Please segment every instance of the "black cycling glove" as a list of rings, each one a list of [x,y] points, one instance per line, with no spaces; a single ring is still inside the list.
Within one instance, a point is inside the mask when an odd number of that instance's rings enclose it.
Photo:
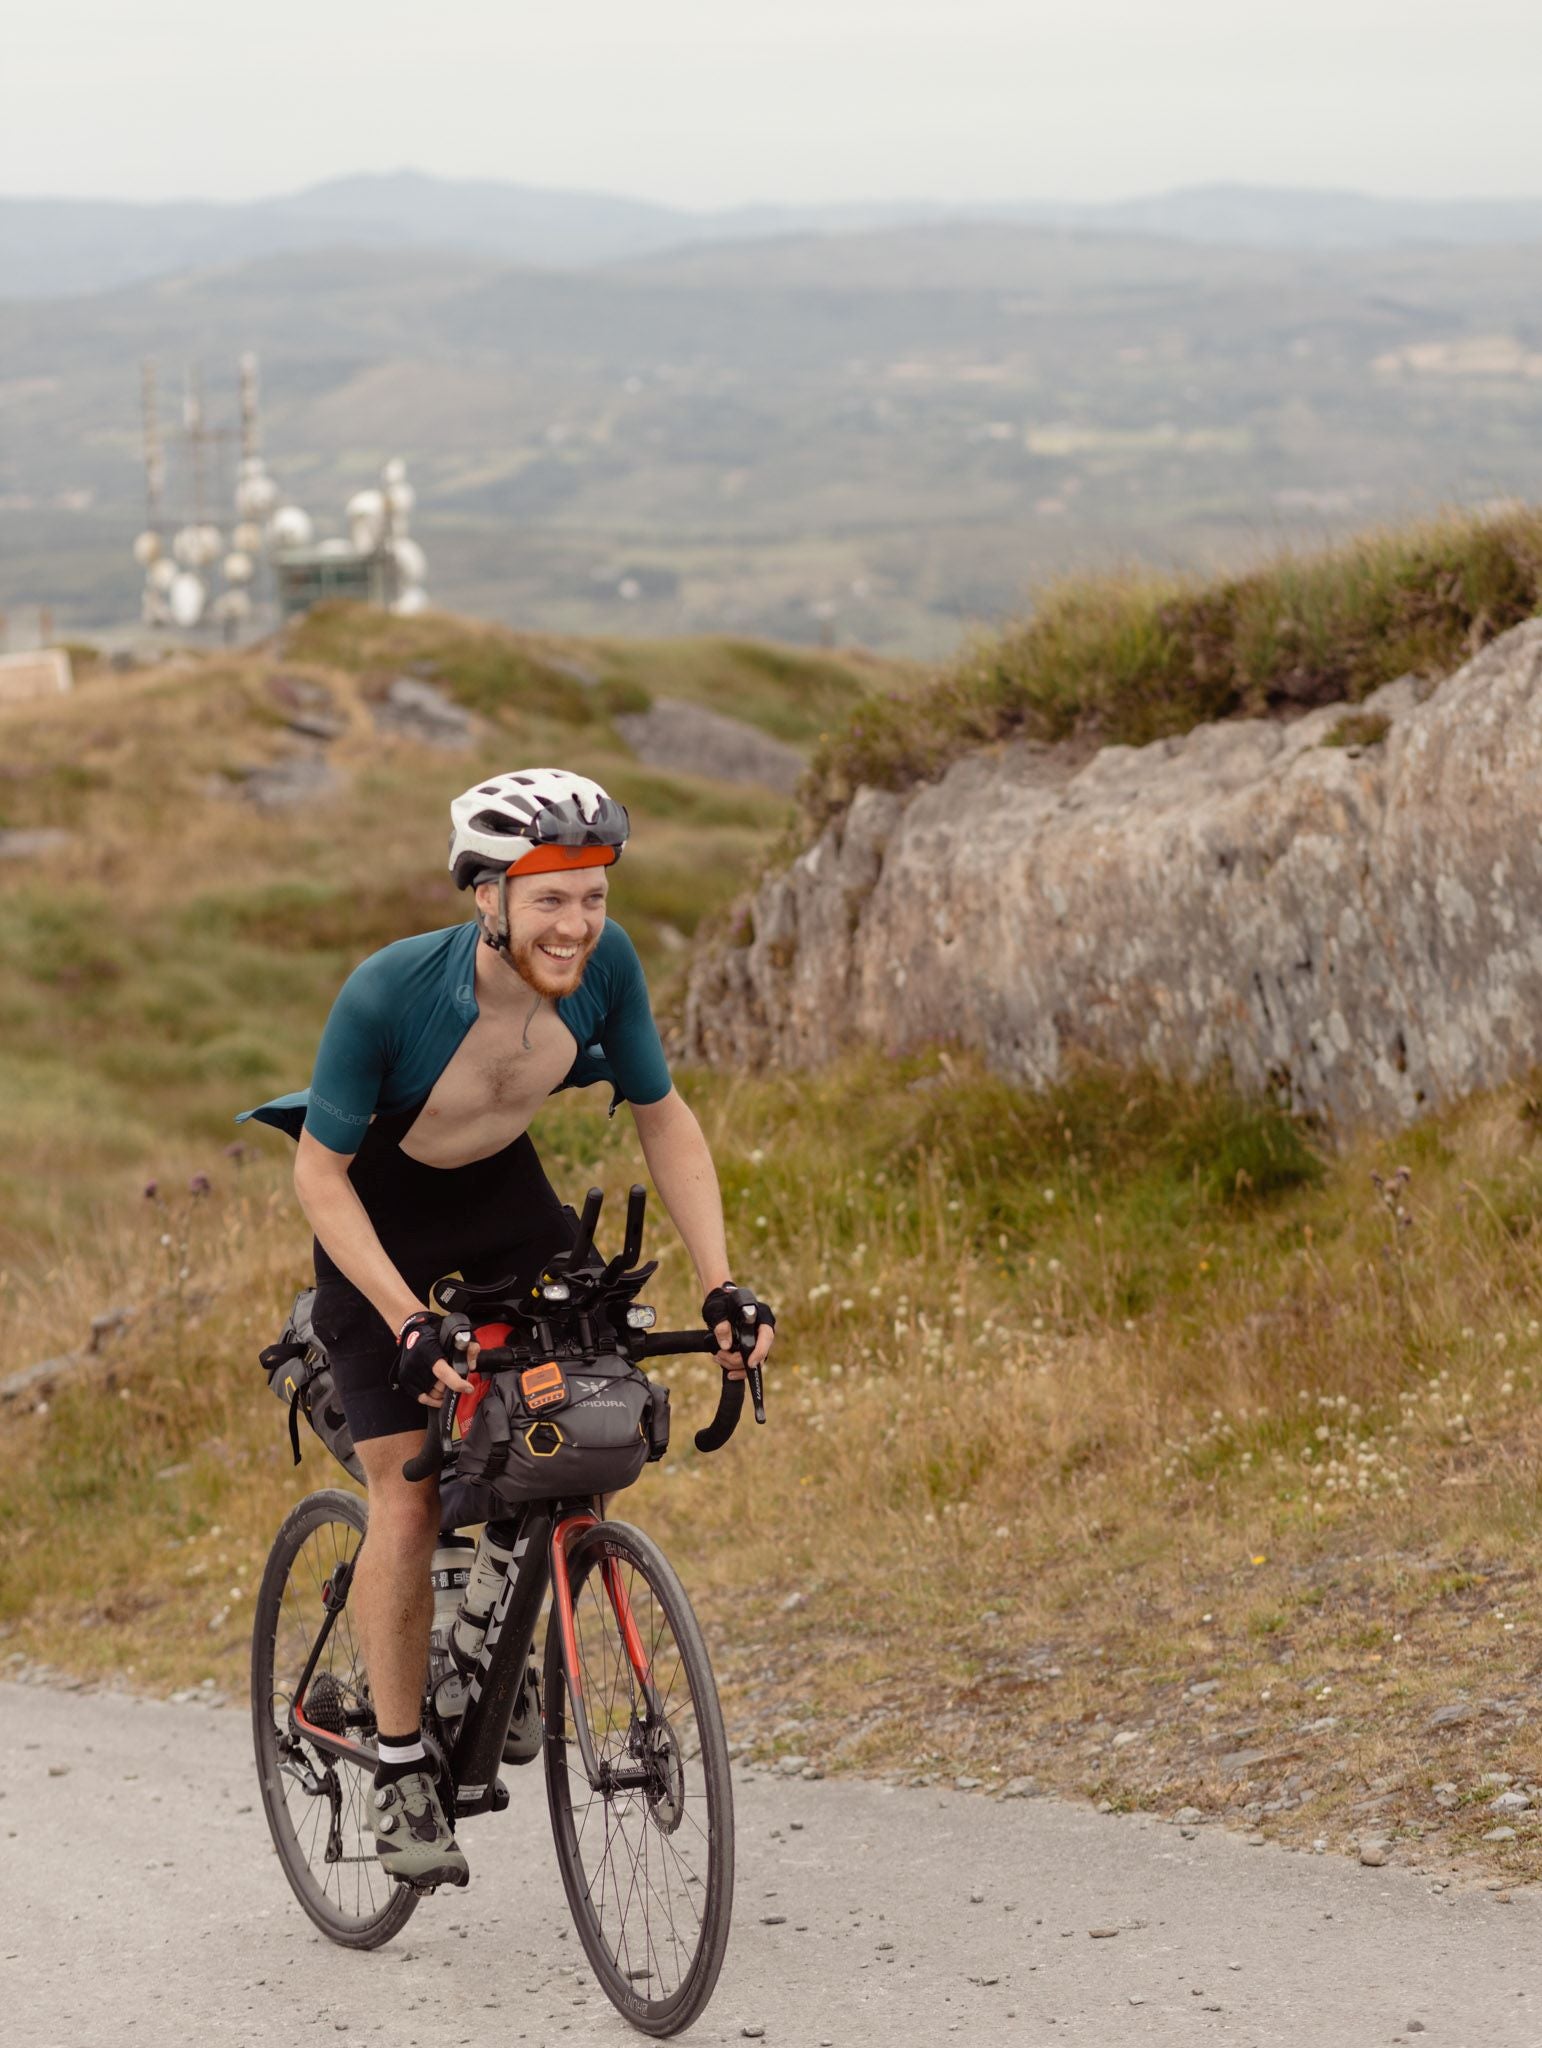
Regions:
[[[703,1303],[702,1314],[707,1327],[713,1330],[722,1322],[728,1322],[746,1357],[752,1348],[757,1330],[766,1324],[775,1329],[776,1315],[770,1305],[758,1299],[753,1290],[728,1282],[711,1289]]]
[[[431,1311],[418,1311],[408,1318],[400,1331],[399,1350],[389,1378],[391,1389],[422,1395],[435,1393],[442,1385],[433,1372],[434,1365],[442,1361],[463,1372],[463,1352],[455,1340],[460,1333],[470,1338],[471,1323],[465,1314],[441,1314]]]

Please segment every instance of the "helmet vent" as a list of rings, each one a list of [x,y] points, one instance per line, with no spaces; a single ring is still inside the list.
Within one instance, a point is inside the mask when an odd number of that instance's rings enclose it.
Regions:
[[[487,811],[478,814],[470,821],[473,829],[491,834],[513,837],[524,837],[520,821],[505,816],[497,812]]]

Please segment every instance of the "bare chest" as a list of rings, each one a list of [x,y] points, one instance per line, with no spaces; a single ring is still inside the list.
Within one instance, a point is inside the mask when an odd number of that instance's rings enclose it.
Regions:
[[[577,1050],[576,1042],[550,1002],[543,1002],[532,1018],[526,1005],[516,1014],[482,1012],[467,1033],[402,1142],[402,1150],[421,1163],[442,1167],[464,1164],[502,1149],[525,1131],[538,1108],[568,1073]]]

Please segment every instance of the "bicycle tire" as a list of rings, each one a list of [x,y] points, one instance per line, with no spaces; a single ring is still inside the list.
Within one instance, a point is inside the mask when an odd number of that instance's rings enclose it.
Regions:
[[[562,1669],[560,1633],[554,1619],[547,1627],[543,1690],[548,1801],[559,1868],[579,1937],[603,1990],[620,2012],[643,2033],[667,2037],[693,2024],[711,1998],[727,1948],[734,1881],[733,1800],[721,1710],[702,1634],[679,1578],[653,1542],[630,1525],[605,1521],[582,1533],[569,1548],[569,1564],[582,1699],[596,1753],[614,1762],[652,1760],[658,1783],[605,1796],[592,1788],[582,1766]],[[640,1695],[600,1566],[608,1559],[619,1569],[663,1712],[663,1728],[637,1713]],[[701,1894],[682,1943],[672,1901],[689,1901]],[[617,1842],[633,1851],[630,1871],[610,1863]],[[649,1923],[650,1905],[668,1919],[667,1938]],[[603,1850],[594,1829],[596,1803],[603,1808]]]
[[[263,1807],[281,1867],[295,1895],[312,1921],[333,1941],[348,1948],[373,1949],[390,1940],[412,1916],[421,1895],[380,1872],[372,1833],[364,1825],[367,1788],[362,1770],[300,1745],[296,1754],[287,1753],[289,1705],[325,1616],[320,1589],[341,1563],[357,1554],[368,1524],[364,1501],[339,1489],[325,1489],[300,1501],[285,1519],[272,1546],[257,1596],[252,1645],[252,1702],[254,1745]],[[366,1700],[358,1646],[344,1605],[310,1684],[314,1700],[318,1683],[331,1683],[334,1698]],[[295,1774],[301,1762],[330,1771],[337,1796],[309,1793]]]

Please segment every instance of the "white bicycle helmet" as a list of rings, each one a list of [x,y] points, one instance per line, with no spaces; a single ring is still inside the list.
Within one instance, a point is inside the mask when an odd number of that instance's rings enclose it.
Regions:
[[[540,768],[503,773],[477,784],[452,801],[449,865],[458,888],[511,873],[610,864],[618,859],[630,832],[627,810],[592,779],[558,769]]]

